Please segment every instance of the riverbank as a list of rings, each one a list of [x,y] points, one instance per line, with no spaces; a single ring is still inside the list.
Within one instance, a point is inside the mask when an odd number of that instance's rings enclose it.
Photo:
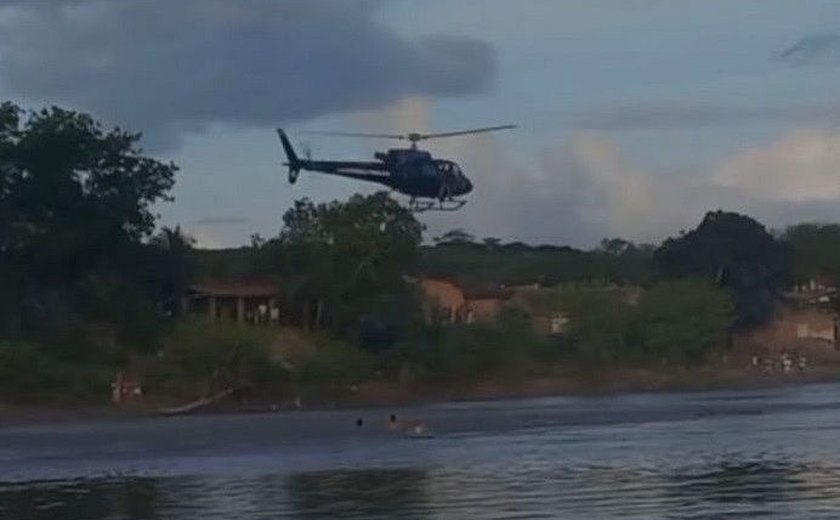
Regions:
[[[502,400],[559,396],[600,396],[636,393],[698,392],[720,390],[746,390],[821,383],[840,382],[840,366],[814,366],[803,372],[766,374],[752,370],[724,368],[685,370],[663,370],[616,368],[585,371],[568,371],[519,380],[497,379],[460,384],[438,385],[403,385],[390,381],[377,381],[365,383],[339,397],[318,396],[316,392],[303,392],[297,407],[295,402],[284,401],[227,399],[188,413],[194,415],[238,413],[267,413],[292,410],[318,410],[364,408],[402,408],[441,402]],[[14,425],[125,420],[146,417],[163,417],[158,411],[175,403],[168,401],[148,400],[131,406],[116,407],[106,403],[17,405],[0,403],[0,427]]]

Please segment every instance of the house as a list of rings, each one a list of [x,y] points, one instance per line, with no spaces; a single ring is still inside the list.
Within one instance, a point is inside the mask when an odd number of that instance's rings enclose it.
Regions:
[[[280,319],[279,299],[281,292],[281,285],[271,280],[210,280],[190,285],[187,294],[182,301],[182,310],[184,315],[205,316],[212,320],[221,319],[234,319],[238,322],[267,323],[277,323]]]
[[[499,289],[467,290],[458,283],[451,280],[439,279],[422,279],[419,283],[424,295],[423,309],[427,323],[472,323],[486,321],[491,321],[497,318],[509,300],[510,291]]]
[[[511,292],[503,289],[484,289],[468,291],[465,294],[465,300],[462,312],[464,320],[468,323],[483,322],[492,321],[497,319],[510,300]]]
[[[791,290],[785,293],[784,297],[789,302],[794,302],[800,305],[823,305],[830,304],[838,295],[838,288],[827,280],[811,280],[807,283],[793,286]]]
[[[455,323],[459,321],[466,301],[464,293],[459,284],[450,280],[440,279],[421,279],[419,284],[423,294],[423,310],[426,322],[431,323],[436,322]]]

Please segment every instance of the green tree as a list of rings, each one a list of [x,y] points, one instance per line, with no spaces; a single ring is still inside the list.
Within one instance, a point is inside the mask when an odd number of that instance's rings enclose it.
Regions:
[[[474,243],[475,237],[469,233],[460,228],[456,228],[447,232],[440,236],[434,238],[435,243],[442,245],[447,244],[469,244]]]
[[[554,297],[554,302],[542,302],[543,307],[547,304],[562,311],[563,315],[570,321],[565,335],[577,359],[585,363],[597,365],[620,362],[640,358],[640,343],[634,329],[636,311],[628,302],[621,291],[598,290],[581,288],[558,290]]]
[[[341,335],[358,337],[364,327],[368,330],[402,328],[417,317],[417,309],[412,286],[403,278],[416,261],[423,227],[409,211],[390,198],[385,191],[368,196],[356,195],[346,201],[315,204],[306,199],[300,200],[283,216],[284,226],[278,238],[266,246],[270,259],[286,282],[291,301],[297,301],[301,309],[300,318],[304,324],[316,328],[327,328]]]
[[[190,280],[194,274],[195,268],[191,253],[195,240],[183,232],[179,225],[174,228],[163,227],[158,235],[153,238],[152,245],[158,251],[160,271],[158,275],[160,282],[160,298],[168,315],[175,316],[180,316],[180,303],[186,294]]]
[[[611,239],[604,238],[600,244],[600,250],[608,254],[619,256],[630,250],[635,248],[635,246],[632,242],[619,238],[609,238]]]
[[[654,260],[661,274],[669,278],[689,277],[710,280],[729,291],[736,309],[736,326],[743,327],[757,325],[770,317],[778,292],[790,280],[790,255],[787,245],[779,241],[754,219],[736,213],[717,211],[708,213],[697,228],[676,238],[667,239],[654,255]]]
[[[792,267],[794,280],[799,283],[806,283],[812,280],[827,279],[834,283],[840,282],[840,224],[828,224],[806,223],[789,227],[783,234],[783,239],[790,245],[792,252]]]
[[[665,360],[682,364],[694,364],[702,362],[713,349],[725,346],[727,332],[733,321],[734,307],[727,293],[707,281],[686,279],[658,284],[643,295],[640,302],[640,314],[639,329],[643,340],[645,353],[654,359]]]
[[[143,242],[155,229],[155,216],[151,207],[158,201],[168,200],[177,168],[144,155],[138,147],[140,136],[117,128],[106,132],[88,115],[55,107],[37,112],[26,112],[9,102],[0,105],[0,292],[6,300],[1,307],[5,334],[47,330],[50,324],[71,322],[84,301],[95,297],[101,284],[94,282],[135,279],[143,268],[136,261]]]

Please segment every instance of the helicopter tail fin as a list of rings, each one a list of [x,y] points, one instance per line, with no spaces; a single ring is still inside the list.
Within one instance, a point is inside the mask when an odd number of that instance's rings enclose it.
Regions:
[[[278,128],[277,131],[282,145],[288,160],[285,164],[289,167],[289,182],[293,184],[297,179],[301,168],[300,161],[291,144],[286,134],[282,129]]]

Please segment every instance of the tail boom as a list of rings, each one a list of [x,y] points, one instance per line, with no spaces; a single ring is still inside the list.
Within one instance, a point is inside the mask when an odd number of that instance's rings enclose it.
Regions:
[[[289,167],[288,175],[289,181],[292,185],[296,182],[301,168],[301,163],[285,132],[279,128],[277,130],[280,141],[287,157],[288,162],[283,164]]]

